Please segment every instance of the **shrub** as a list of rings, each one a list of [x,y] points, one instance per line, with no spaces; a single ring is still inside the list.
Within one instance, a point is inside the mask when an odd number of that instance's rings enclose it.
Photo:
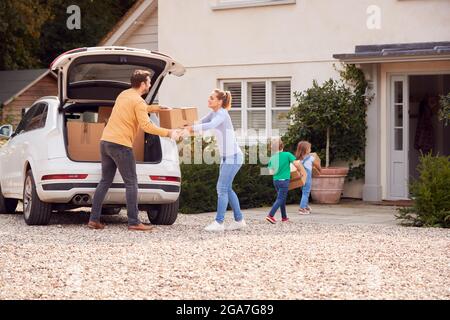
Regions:
[[[429,154],[421,156],[418,168],[420,174],[418,180],[413,181],[410,186],[410,191],[414,200],[414,205],[410,208],[400,208],[396,217],[402,220],[402,224],[415,226],[436,227],[450,227],[450,156],[433,156]]]
[[[441,95],[440,98],[440,102],[439,119],[445,122],[443,123],[447,126],[449,124],[450,120],[450,92],[445,96]]]

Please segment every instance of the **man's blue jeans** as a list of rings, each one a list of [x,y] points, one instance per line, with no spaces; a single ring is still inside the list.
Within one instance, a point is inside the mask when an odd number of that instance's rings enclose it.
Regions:
[[[302,188],[302,197],[300,203],[300,208],[304,208],[303,209],[308,207],[310,192],[311,192],[312,178],[312,170],[309,170],[305,168],[305,169],[307,173],[307,179],[305,184]]]
[[[271,210],[269,214],[271,217],[275,217],[274,216],[279,207],[281,211],[282,218],[287,218],[286,209],[286,202],[290,180],[288,179],[286,180],[274,180],[273,182],[276,190],[278,194],[275,202],[273,205]]]
[[[96,222],[100,221],[103,202],[108,191],[113,182],[117,169],[118,169],[124,181],[126,192],[126,198],[128,221],[128,225],[137,225],[141,223],[138,217],[138,181],[136,171],[136,163],[132,148],[106,141],[101,141],[100,144],[101,157],[102,177],[96,189],[93,199],[90,220]]]
[[[235,192],[233,191],[232,186],[233,181],[236,175],[240,169],[243,163],[243,153],[238,153],[232,156],[222,158],[217,186],[218,199],[217,206],[217,210],[216,221],[219,223],[223,223],[225,217],[225,213],[227,209],[229,203],[233,211],[235,221],[241,221],[243,218],[242,212],[241,212],[239,200]]]

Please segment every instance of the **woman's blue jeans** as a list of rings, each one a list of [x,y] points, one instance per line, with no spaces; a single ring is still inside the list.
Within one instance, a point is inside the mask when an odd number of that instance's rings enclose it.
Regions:
[[[236,175],[240,169],[243,163],[243,153],[238,153],[232,156],[222,158],[217,186],[218,199],[217,206],[217,210],[216,221],[219,223],[223,223],[225,217],[225,213],[227,209],[229,203],[233,211],[235,221],[241,221],[243,218],[242,212],[241,212],[239,200],[235,192],[233,191],[232,186],[233,181]]]
[[[277,192],[277,198],[269,214],[273,218],[275,214],[279,207],[281,212],[282,218],[287,218],[286,209],[286,202],[290,180],[288,179],[286,180],[275,180],[273,181],[275,188]]]

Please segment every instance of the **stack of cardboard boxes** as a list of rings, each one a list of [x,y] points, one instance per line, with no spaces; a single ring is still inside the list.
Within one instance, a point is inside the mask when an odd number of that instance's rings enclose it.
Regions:
[[[96,123],[88,122],[71,121],[67,122],[68,146],[69,157],[73,160],[78,161],[101,161],[100,148],[100,140],[106,124],[112,112],[113,107],[99,107],[98,114],[98,118]],[[169,129],[182,128],[187,125],[192,125],[198,118],[197,108],[190,107],[188,108],[176,108],[168,110],[162,110],[159,112],[160,120],[160,126]],[[140,128],[133,143],[133,150],[136,161],[140,162],[144,161],[145,132]]]
[[[97,123],[79,122],[72,121],[67,123],[68,147],[69,157],[75,161],[100,161],[100,146],[99,148],[100,141],[105,125],[104,123]]]

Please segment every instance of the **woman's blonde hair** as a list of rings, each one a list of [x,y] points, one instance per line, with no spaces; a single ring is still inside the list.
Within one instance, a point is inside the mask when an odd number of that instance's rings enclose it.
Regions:
[[[218,99],[218,100],[222,101],[222,108],[229,110],[231,109],[232,96],[230,91],[225,91],[218,89],[214,89],[214,91]]]
[[[311,143],[310,143],[307,141],[300,141],[297,146],[297,149],[295,155],[298,160],[303,160],[305,155],[306,155],[308,148],[311,148]]]

